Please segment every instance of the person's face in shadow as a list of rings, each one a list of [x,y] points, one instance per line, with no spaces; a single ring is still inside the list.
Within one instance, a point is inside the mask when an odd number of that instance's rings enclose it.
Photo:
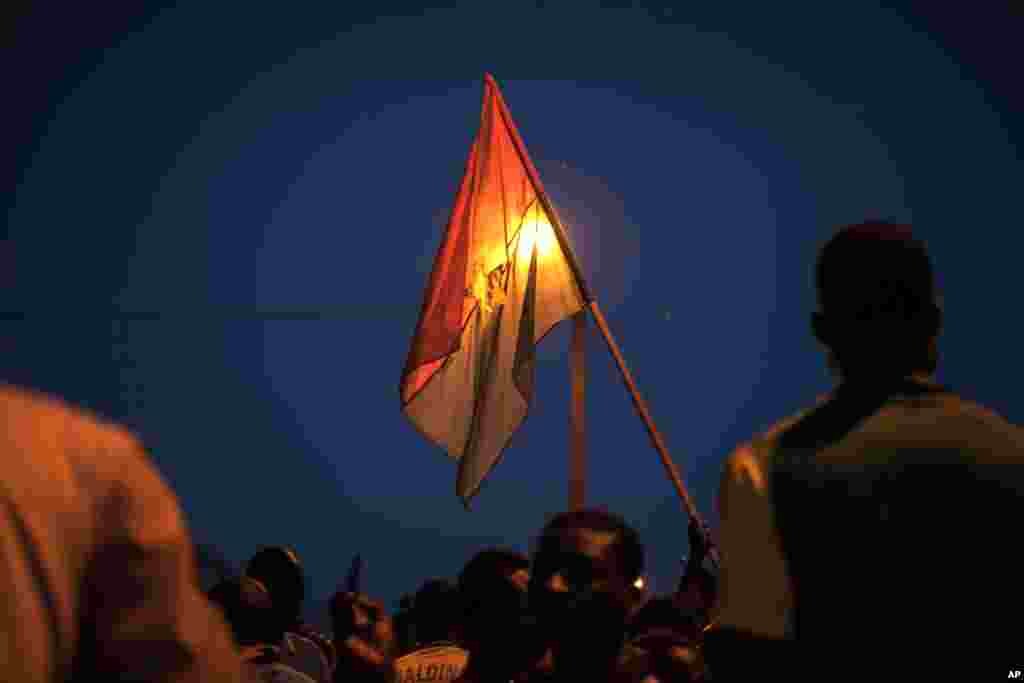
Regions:
[[[530,603],[552,647],[556,668],[561,655],[601,658],[614,656],[621,645],[627,616],[630,608],[632,579],[623,574],[616,533],[583,528],[570,528],[547,534],[542,538],[534,559],[529,591]]]

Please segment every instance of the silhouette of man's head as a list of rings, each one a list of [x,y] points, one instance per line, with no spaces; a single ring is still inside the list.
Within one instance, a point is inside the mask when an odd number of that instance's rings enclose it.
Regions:
[[[487,610],[493,595],[501,589],[503,597],[511,597],[525,594],[529,576],[529,559],[525,554],[511,549],[499,548],[489,548],[475,554],[459,574],[457,586],[463,610],[467,617],[472,618],[478,611]],[[516,596],[516,605],[520,602]]]
[[[937,361],[935,342],[941,323],[941,314],[937,304],[932,265],[923,242],[915,238],[909,225],[873,221],[846,227],[827,242],[820,252],[815,275],[819,309],[812,317],[812,329],[817,339],[828,349],[833,367],[846,379],[934,372]]]
[[[465,565],[458,578],[458,587],[461,615],[462,638],[471,652],[478,649],[500,649],[507,650],[514,645],[513,640],[521,640],[525,637],[524,620],[526,616],[526,597],[529,578],[529,560],[526,555],[511,549],[491,548],[479,552]],[[532,653],[539,657],[542,652]]]
[[[305,575],[301,562],[293,549],[286,547],[266,547],[257,552],[248,563],[245,574],[263,583],[269,591],[274,602],[275,607],[290,619],[294,620],[299,618],[305,593]]]
[[[412,614],[415,625],[417,639],[423,644],[434,642],[454,640],[458,611],[458,600],[457,591],[452,582],[446,579],[432,579],[425,582],[414,596]]]
[[[580,656],[601,660],[615,656],[622,642],[626,620],[634,605],[633,583],[644,571],[644,552],[637,533],[621,518],[601,509],[585,509],[557,515],[542,531],[534,557],[529,590],[531,605],[542,623],[553,648],[557,667],[562,667]]]
[[[208,593],[209,600],[221,610],[234,635],[236,642],[241,646],[264,645],[277,645],[284,639],[285,625],[279,613],[275,609],[268,589],[260,582],[252,578],[243,576],[222,581],[215,585]]]

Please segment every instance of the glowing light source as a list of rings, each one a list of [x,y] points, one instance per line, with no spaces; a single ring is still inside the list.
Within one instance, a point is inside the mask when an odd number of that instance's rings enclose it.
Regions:
[[[516,261],[524,268],[528,266],[535,250],[539,262],[543,263],[561,255],[560,245],[554,228],[543,209],[537,204],[533,204],[527,211],[521,222],[515,226],[516,230],[507,246],[499,237],[497,241],[492,239],[475,246],[474,252],[476,256],[471,265],[466,290],[465,316],[471,315],[479,303],[480,311],[491,314],[504,300],[504,284],[509,267],[515,268]],[[492,237],[506,233],[499,223],[500,233],[498,229],[484,232]],[[510,259],[511,263],[506,263],[506,258]]]
[[[638,577],[635,581],[633,585],[637,590],[643,590],[646,585],[645,581],[643,577]]]
[[[554,232],[554,228],[548,220],[543,211],[536,209],[530,211],[523,223],[517,238],[520,258],[529,258],[532,250],[536,246],[538,258],[543,260],[556,252],[558,244],[557,238]]]

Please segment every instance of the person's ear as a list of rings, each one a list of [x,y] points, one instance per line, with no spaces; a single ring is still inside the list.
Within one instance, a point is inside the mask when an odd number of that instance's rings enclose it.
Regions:
[[[823,313],[819,312],[813,312],[810,319],[812,333],[817,341],[826,347],[831,347],[829,330],[827,321]]]

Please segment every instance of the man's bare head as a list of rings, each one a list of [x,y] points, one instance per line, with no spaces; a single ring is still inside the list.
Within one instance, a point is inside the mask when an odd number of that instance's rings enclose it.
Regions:
[[[815,274],[819,309],[812,317],[813,333],[828,349],[839,371],[846,378],[868,375],[904,375],[916,372],[933,373],[937,361],[935,342],[941,323],[941,315],[937,303],[932,265],[923,243],[915,237],[909,225],[874,221],[844,227],[825,244],[820,253]]]
[[[531,605],[546,630],[554,655],[556,667],[568,666],[582,658],[595,661],[605,661],[616,656],[621,645],[628,616],[634,605],[633,583],[644,570],[644,549],[636,532],[620,517],[598,507],[563,513],[551,520],[541,533],[534,556],[529,591]]]

